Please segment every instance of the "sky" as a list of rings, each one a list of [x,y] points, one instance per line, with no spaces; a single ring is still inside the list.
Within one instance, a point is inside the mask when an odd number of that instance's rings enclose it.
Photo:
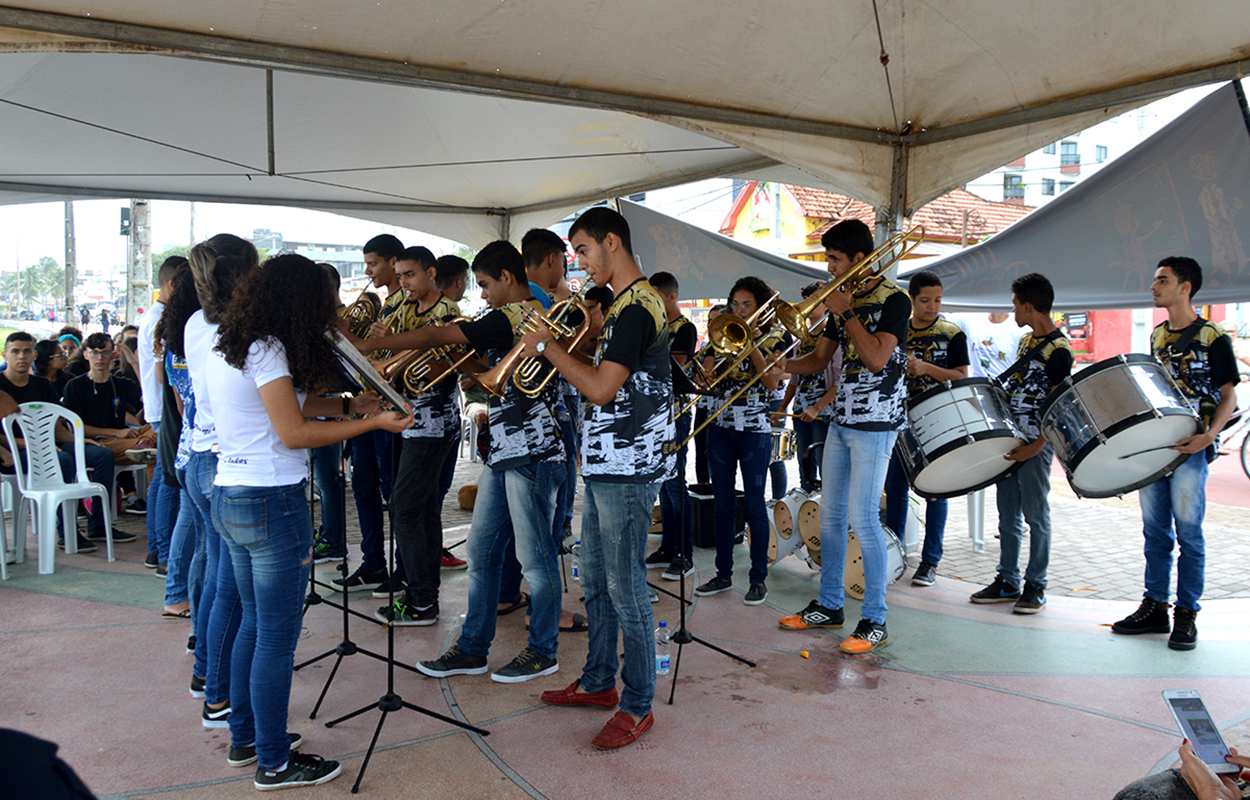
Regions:
[[[200,241],[223,231],[250,239],[256,227],[281,232],[287,240],[343,244],[362,243],[378,233],[394,233],[407,245],[427,245],[437,256],[454,251],[457,243],[428,234],[329,213],[280,207],[195,203],[195,238]],[[64,204],[60,202],[0,207],[0,271],[5,273],[37,263],[43,255],[64,264]],[[127,240],[120,233],[120,210],[129,200],[86,200],[73,203],[78,269],[100,272],[125,264]],[[728,181],[706,181],[696,186],[650,192],[646,203],[701,227],[716,229],[724,213]],[[191,243],[190,206],[187,202],[152,201],[152,253],[157,253],[173,245]],[[1217,86],[1208,86],[1183,92],[1150,105],[1150,133],[1170,121]]]

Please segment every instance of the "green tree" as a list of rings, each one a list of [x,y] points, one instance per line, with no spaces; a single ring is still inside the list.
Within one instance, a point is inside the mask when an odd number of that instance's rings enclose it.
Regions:
[[[151,282],[154,287],[159,285],[158,276],[159,270],[164,261],[170,257],[175,256],[188,257],[190,249],[189,245],[178,245],[167,248],[161,252],[152,254],[151,266],[152,270],[151,277]]]

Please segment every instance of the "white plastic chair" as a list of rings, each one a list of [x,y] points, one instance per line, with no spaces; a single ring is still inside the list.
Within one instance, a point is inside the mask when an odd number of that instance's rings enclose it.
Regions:
[[[13,524],[13,549],[16,563],[22,563],[24,559],[27,509],[15,474],[0,475],[3,480],[7,510],[11,511]],[[8,529],[1,512],[0,514],[0,551],[5,557],[0,566],[0,580],[8,580],[7,560],[8,542]],[[11,453],[18,453],[10,440],[9,445]]]
[[[32,515],[39,544],[39,574],[51,574],[54,570],[54,558],[56,547],[56,511],[61,509],[67,554],[77,552],[76,504],[69,502],[88,497],[98,497],[102,504],[108,561],[114,561],[111,505],[107,500],[107,488],[100,484],[88,481],[85,464],[83,423],[78,415],[56,404],[32,402],[21,404],[19,413],[3,418],[3,428],[11,444],[15,439],[14,424],[19,423],[26,446],[24,456],[15,458],[15,471],[24,502],[32,503],[35,511]],[[62,476],[55,436],[56,429],[62,419],[67,420],[73,429],[76,466],[76,482],[67,484]]]

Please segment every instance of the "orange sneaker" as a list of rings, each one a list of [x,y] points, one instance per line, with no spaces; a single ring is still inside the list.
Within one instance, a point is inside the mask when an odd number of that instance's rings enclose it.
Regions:
[[[884,644],[888,641],[887,631],[885,625],[874,623],[866,619],[861,619],[853,634],[840,643],[839,650],[845,653],[854,654],[862,654],[867,653]]]
[[[788,630],[802,630],[818,628],[838,629],[844,626],[844,613],[842,609],[828,609],[813,599],[804,610],[798,613],[784,616],[779,620],[779,627]]]

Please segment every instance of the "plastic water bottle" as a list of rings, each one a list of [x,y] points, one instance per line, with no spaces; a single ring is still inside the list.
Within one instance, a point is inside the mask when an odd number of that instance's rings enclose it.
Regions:
[[[580,581],[580,540],[576,540],[571,550],[570,578],[575,581]]]
[[[670,634],[665,621],[661,621],[655,632],[656,675],[667,675],[670,671],[671,658],[670,651]]]

